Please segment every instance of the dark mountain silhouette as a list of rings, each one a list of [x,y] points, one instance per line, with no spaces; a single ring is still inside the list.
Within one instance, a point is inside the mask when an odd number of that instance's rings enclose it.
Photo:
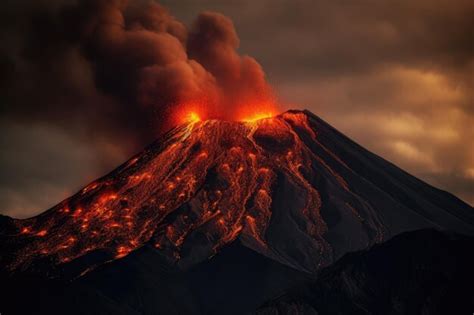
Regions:
[[[470,314],[474,308],[474,289],[472,291],[474,256],[468,249],[474,247],[474,238],[444,233],[433,230],[422,230],[401,234],[388,241],[369,250],[348,254],[333,265],[322,271],[317,279],[295,287],[289,290],[284,294],[260,307],[255,313],[260,314],[408,314]]]
[[[117,314],[192,313],[213,314],[250,312],[260,307],[259,311],[275,311],[272,305],[263,303],[305,283],[312,281],[347,253],[366,250],[401,233],[429,228],[469,235],[474,235],[474,210],[454,196],[428,185],[361,147],[308,111],[290,111],[275,117],[248,122],[235,122],[212,120],[193,122],[176,128],[115,170],[39,216],[24,221],[3,217],[0,222],[1,276],[10,286],[8,307],[12,312],[31,309],[19,302],[25,296],[37,300],[41,307],[36,313],[59,313],[65,309],[79,313],[112,313]],[[363,275],[372,270],[360,269]],[[408,259],[407,254],[394,251]]]

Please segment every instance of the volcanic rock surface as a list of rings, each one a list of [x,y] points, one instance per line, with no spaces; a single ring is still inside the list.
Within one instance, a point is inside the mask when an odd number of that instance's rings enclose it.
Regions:
[[[2,218],[0,241],[2,256],[0,261],[3,271],[10,273],[27,272],[62,278],[77,278],[108,262],[120,259],[145,246],[153,248],[170,264],[185,270],[216,255],[220,249],[238,239],[246,247],[272,260],[302,272],[313,274],[332,263],[346,253],[367,248],[402,232],[426,228],[454,231],[474,235],[474,210],[452,195],[432,187],[361,147],[308,111],[289,111],[278,116],[250,122],[237,122],[210,120],[194,122],[177,127],[109,174],[91,183],[76,194],[36,217],[23,220]]]

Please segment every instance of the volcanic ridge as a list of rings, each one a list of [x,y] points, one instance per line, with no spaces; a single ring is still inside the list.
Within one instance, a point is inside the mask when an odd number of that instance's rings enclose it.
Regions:
[[[242,122],[195,119],[172,130],[112,172],[88,185],[76,194],[36,217],[22,220],[3,217],[0,232],[0,247],[5,254],[0,259],[1,267],[10,273],[29,272],[55,277],[78,278],[106,263],[120,259],[143,247],[154,249],[170,264],[185,270],[216,255],[222,248],[238,239],[243,246],[285,266],[307,273],[314,273],[329,265],[347,253],[368,248],[403,232],[426,228],[454,231],[474,235],[474,214],[472,208],[452,195],[432,187],[361,147],[308,111],[289,111],[277,116]]]

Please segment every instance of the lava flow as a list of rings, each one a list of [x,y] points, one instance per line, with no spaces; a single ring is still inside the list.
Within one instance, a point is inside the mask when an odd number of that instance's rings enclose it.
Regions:
[[[349,191],[348,185],[342,177],[312,151],[307,143],[317,143],[317,132],[311,127],[307,115],[302,112],[288,112],[274,117],[253,117],[242,122],[214,120],[202,120],[194,113],[188,116],[188,123],[174,129],[158,141],[108,175],[88,185],[78,193],[37,217],[14,221],[15,232],[7,236],[7,245],[13,253],[12,257],[2,259],[9,270],[33,270],[41,262],[47,261],[49,266],[60,267],[86,257],[96,265],[125,256],[143,245],[153,246],[172,262],[188,266],[214,255],[218,249],[239,237],[248,246],[265,255],[306,270],[314,270],[329,263],[333,258],[332,248],[324,237],[328,227],[321,215],[321,197],[313,182],[317,172],[328,173],[343,190]],[[357,221],[374,231],[372,241],[382,238],[377,219],[367,214],[359,214],[349,203],[347,207]],[[291,231],[279,230],[271,225],[282,216],[283,208],[291,220]],[[292,243],[291,237],[302,238],[302,255],[288,245]],[[307,257],[302,264],[297,255]],[[282,200],[281,193],[290,198]]]

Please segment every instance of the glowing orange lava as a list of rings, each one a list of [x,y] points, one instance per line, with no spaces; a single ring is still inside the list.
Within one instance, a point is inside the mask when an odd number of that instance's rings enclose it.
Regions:
[[[245,117],[240,121],[251,123],[255,122],[259,120],[270,118],[275,116],[275,114],[271,112],[267,112],[263,113],[256,113],[250,116]]]
[[[191,123],[195,123],[201,121],[201,119],[199,115],[195,112],[189,112],[186,116],[186,122]]]
[[[278,181],[284,180],[286,189],[291,189],[302,199],[295,203],[290,202],[284,207],[294,207],[293,212],[305,218],[297,229],[308,237],[316,258],[314,265],[325,265],[332,255],[329,246],[323,237],[327,227],[320,214],[321,200],[318,192],[307,179],[315,177],[313,162],[318,159],[305,141],[317,143],[317,136],[304,113],[298,112],[274,116],[272,111],[264,111],[248,116],[240,123],[218,120],[201,121],[197,111],[190,111],[182,115],[192,124],[192,128],[181,126],[175,129],[156,146],[152,146],[117,169],[107,176],[92,183],[78,193],[40,216],[29,219],[15,221],[17,234],[10,239],[15,252],[5,264],[11,269],[34,269],[36,260],[47,256],[54,264],[61,265],[94,252],[106,253],[110,259],[121,258],[145,244],[151,244],[169,258],[176,261],[187,256],[185,243],[198,239],[208,243],[201,247],[210,252],[202,255],[211,257],[220,248],[242,235],[256,251],[272,255],[266,236],[274,208],[275,188]],[[349,189],[343,178],[328,165],[322,164],[331,172],[344,189]]]
[[[235,121],[250,123],[253,123],[263,119],[274,117],[280,112],[278,104],[274,101],[264,101],[252,100],[236,105],[232,105],[224,104],[220,105],[204,100],[196,100],[192,101],[181,103],[170,113],[170,121],[174,126],[184,124],[194,124],[201,121],[212,120]]]
[[[274,101],[266,101],[262,102],[256,101],[252,102],[252,101],[248,103],[241,106],[237,113],[237,121],[249,123],[253,123],[263,119],[271,118],[276,116],[279,111],[277,103]]]

